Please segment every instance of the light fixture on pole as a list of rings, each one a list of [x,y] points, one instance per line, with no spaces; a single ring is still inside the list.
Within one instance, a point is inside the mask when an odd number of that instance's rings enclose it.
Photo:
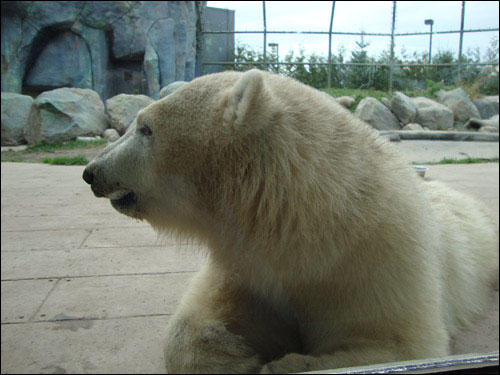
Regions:
[[[431,64],[431,60],[432,42],[432,32],[434,21],[433,19],[428,19],[423,22],[427,25],[430,25],[430,35],[429,50],[429,54],[428,63]]]
[[[268,43],[268,46],[272,48],[273,48],[273,52],[277,53],[276,54],[276,62],[279,62],[279,52],[278,47],[279,49],[279,44],[277,43]]]

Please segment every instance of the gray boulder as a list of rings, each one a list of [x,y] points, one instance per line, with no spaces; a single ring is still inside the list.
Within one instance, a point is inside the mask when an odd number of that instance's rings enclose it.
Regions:
[[[163,88],[160,92],[160,98],[163,98],[168,95],[187,84],[187,82],[183,81],[176,81]]]
[[[30,108],[34,100],[30,96],[13,93],[1,92],[1,146],[13,146],[25,143],[24,133],[24,129],[27,125]]]
[[[437,94],[439,101],[453,111],[454,120],[459,122],[463,124],[467,122],[472,117],[479,118],[480,116],[479,112],[476,107],[468,97],[464,90],[458,87],[457,89],[449,91],[440,90]]]
[[[474,104],[478,110],[482,119],[488,119],[495,115],[499,115],[499,96],[488,96],[478,99],[473,100]]]
[[[480,130],[484,127],[493,127],[497,129],[499,128],[499,115],[495,115],[488,119],[484,119],[472,118],[466,123],[465,128],[467,129]]]
[[[384,97],[383,97],[379,100],[390,110],[392,110],[391,106],[391,102],[388,98]]]
[[[119,133],[114,129],[106,129],[103,134],[103,137],[109,140],[109,142],[113,142],[119,139],[120,137]]]
[[[368,97],[362,100],[358,105],[354,114],[357,117],[373,126],[375,129],[382,130],[389,130],[400,129],[399,122],[398,120],[386,106],[374,98]]]
[[[100,136],[96,136],[92,137],[88,136],[79,136],[75,138],[77,139],[75,140],[85,142],[91,142],[96,141],[102,139]]]
[[[414,123],[410,123],[406,125],[402,128],[402,130],[409,131],[424,131],[424,129],[420,124]]]
[[[355,102],[355,99],[353,97],[349,96],[342,96],[340,97],[336,97],[335,100],[340,104],[346,108],[349,109],[351,105]]]
[[[59,142],[74,139],[80,136],[94,136],[101,135],[108,126],[107,118],[104,112],[104,106],[98,94],[94,91],[89,89],[67,88],[63,88],[45,92],[39,95],[32,104],[28,120],[28,124],[24,131],[24,135],[29,144],[37,143],[42,141],[53,142]]]
[[[400,92],[395,92],[392,98],[390,107],[392,111],[398,118],[404,126],[416,120],[418,110],[416,105],[412,102],[410,98],[404,94]]]
[[[418,97],[410,99],[418,107],[416,121],[423,126],[433,130],[453,128],[454,121],[453,112],[447,107],[430,99],[423,97]]]
[[[499,129],[498,127],[490,126],[484,126],[479,129],[479,132],[484,133],[499,133]]]
[[[119,134],[123,135],[136,117],[138,112],[150,104],[154,102],[154,100],[144,95],[137,95],[121,94],[106,100],[106,110],[111,127],[117,130]]]

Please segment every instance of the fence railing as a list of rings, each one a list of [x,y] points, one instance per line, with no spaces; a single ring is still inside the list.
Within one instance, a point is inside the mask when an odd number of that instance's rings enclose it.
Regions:
[[[393,72],[395,67],[424,67],[428,68],[437,67],[457,67],[457,81],[461,81],[462,67],[469,66],[487,66],[498,65],[498,62],[473,63],[466,63],[462,61],[462,55],[463,37],[464,33],[487,32],[498,32],[499,28],[470,29],[464,30],[465,5],[466,1],[462,1],[461,24],[460,30],[436,31],[422,32],[399,33],[395,33],[396,1],[393,1],[392,14],[391,33],[349,32],[344,32],[332,31],[335,8],[336,1],[332,1],[332,7],[329,31],[268,31],[266,19],[266,6],[265,1],[262,1],[263,15],[263,31],[207,31],[201,30],[201,35],[220,34],[263,34],[263,61],[259,62],[244,62],[233,61],[222,62],[212,61],[204,62],[201,58],[201,73],[203,76],[203,67],[206,65],[250,65],[255,66],[259,65],[266,69],[268,64],[277,65],[309,65],[328,66],[327,81],[327,87],[331,88],[331,82],[332,66],[359,66],[388,67],[389,71],[389,84],[388,91],[393,92]],[[394,60],[395,37],[426,35],[431,36],[437,34],[456,34],[460,34],[458,55],[457,62],[453,63],[430,63],[426,64],[404,63],[396,63]],[[329,35],[328,56],[328,62],[324,63],[298,62],[290,62],[268,61],[267,48],[267,34],[306,34]],[[331,43],[333,35],[354,35],[391,37],[389,62],[383,63],[350,63],[344,62],[340,63],[332,61]]]

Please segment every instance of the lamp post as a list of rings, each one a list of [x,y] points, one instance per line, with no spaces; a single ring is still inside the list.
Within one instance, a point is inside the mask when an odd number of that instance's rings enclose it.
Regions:
[[[279,52],[278,47],[279,49],[279,44],[277,43],[268,43],[268,46],[272,48],[273,48],[273,52],[277,53],[276,54],[276,62],[279,62]]]
[[[433,19],[428,19],[423,22],[427,25],[430,25],[430,34],[429,51],[429,58],[428,63],[431,64],[431,60],[432,42],[432,32],[434,21]]]

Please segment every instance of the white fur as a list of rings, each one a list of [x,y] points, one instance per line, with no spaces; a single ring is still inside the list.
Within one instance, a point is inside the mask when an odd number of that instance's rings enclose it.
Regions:
[[[96,186],[109,193],[120,188],[133,190],[138,198],[137,208],[123,213],[148,220],[155,228],[197,238],[210,248],[210,261],[193,282],[175,315],[170,319],[165,347],[166,365],[169,372],[296,372],[420,358],[444,356],[449,353],[449,340],[485,308],[489,285],[498,270],[498,224],[479,203],[438,183],[424,183],[400,157],[394,147],[324,94],[290,79],[254,70],[246,73],[228,72],[201,77],[141,111],[136,126],[147,125],[154,134],[149,138],[137,132],[88,166],[95,174]]]

